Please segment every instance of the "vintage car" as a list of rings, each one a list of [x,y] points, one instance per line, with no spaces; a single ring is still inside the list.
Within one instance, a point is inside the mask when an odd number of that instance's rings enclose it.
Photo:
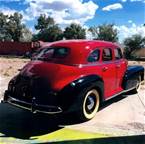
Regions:
[[[140,82],[144,80],[144,68],[141,66],[128,66],[128,63],[126,59],[124,59],[121,49],[118,45],[110,42],[100,41],[92,40],[94,41],[82,40],[66,40],[62,41],[54,42],[43,48],[35,56],[20,72],[20,73],[11,80],[8,85],[8,90],[6,90],[3,101],[21,108],[28,109],[34,113],[39,112],[50,114],[62,113],[75,112],[79,119],[84,120],[88,120],[93,118],[98,110],[101,103],[121,94],[128,91],[134,90],[138,90],[140,86]]]

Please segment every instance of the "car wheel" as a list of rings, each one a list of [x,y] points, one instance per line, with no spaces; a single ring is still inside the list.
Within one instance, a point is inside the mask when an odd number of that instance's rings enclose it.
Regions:
[[[87,90],[83,91],[80,97],[80,101],[78,106],[80,107],[79,111],[78,112],[80,120],[85,121],[92,119],[95,115],[99,108],[100,103],[100,99],[99,92],[95,89],[94,88]]]

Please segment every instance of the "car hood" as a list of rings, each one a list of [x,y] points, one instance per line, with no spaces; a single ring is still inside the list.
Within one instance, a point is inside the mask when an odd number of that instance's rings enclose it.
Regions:
[[[60,64],[53,63],[41,61],[31,61],[21,70],[20,74],[26,76],[33,77],[33,76],[46,78],[49,82],[52,89],[53,88],[55,90],[59,90],[63,88],[63,87],[79,77],[80,77],[79,71],[77,67],[71,66]]]

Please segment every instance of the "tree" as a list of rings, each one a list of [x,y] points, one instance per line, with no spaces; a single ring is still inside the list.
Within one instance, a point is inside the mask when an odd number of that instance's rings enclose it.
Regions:
[[[63,38],[63,34],[62,30],[57,26],[59,25],[54,25],[50,27],[44,31],[38,34],[39,40],[41,40],[47,42],[51,42],[55,41],[60,40]]]
[[[35,29],[40,31],[35,35],[33,35],[33,41],[36,41],[41,40],[47,42],[51,42],[55,41],[60,40],[63,38],[63,33],[59,26],[56,24],[55,23],[54,19],[48,16],[47,18],[46,15],[40,15],[40,16],[37,21],[37,24],[35,25]]]
[[[7,30],[10,35],[11,35],[13,40],[15,41],[19,41],[22,34],[22,30],[24,26],[21,24],[22,16],[22,15],[18,13],[14,13],[14,15],[11,15],[9,18],[9,20],[7,24]]]
[[[143,48],[145,48],[145,37],[143,37],[139,34],[135,34],[137,35],[132,35],[132,36],[125,39],[124,42],[125,47],[124,52],[124,53],[126,57],[126,58],[130,58],[131,57],[133,52],[136,50]]]
[[[37,21],[37,25],[36,23],[35,28],[36,30],[40,30],[40,32],[41,32],[47,29],[55,24],[54,19],[49,16],[47,18],[45,14],[41,14]]]
[[[24,35],[24,32],[28,31],[26,32],[29,33],[30,36],[30,31],[28,30],[24,24],[22,24],[22,17],[23,19],[22,15],[16,12],[17,13],[12,14],[14,15],[7,16],[9,15],[5,15],[2,13],[0,13],[0,40],[5,41],[20,41]]]
[[[114,28],[114,24],[104,24],[102,25],[97,26],[99,27],[94,26],[96,27],[90,27],[89,30],[92,34],[94,38],[94,39],[101,40],[109,41],[113,42],[117,42],[118,40],[118,34],[117,29]]]
[[[9,37],[6,29],[7,21],[8,16],[3,14],[4,13],[0,13],[0,39],[1,41],[7,39],[9,39]]]
[[[24,27],[22,30],[22,34],[20,38],[20,41],[23,42],[31,42],[32,40],[32,33],[28,28]]]
[[[71,26],[66,27],[64,33],[64,37],[67,39],[85,39],[86,37],[86,32],[84,28],[83,28],[78,24],[73,23],[71,24],[69,25]]]

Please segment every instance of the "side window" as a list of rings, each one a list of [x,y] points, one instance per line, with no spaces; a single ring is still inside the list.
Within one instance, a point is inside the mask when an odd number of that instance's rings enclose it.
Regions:
[[[56,48],[54,51],[53,57],[56,58],[63,58],[68,55],[69,49],[67,48]]]
[[[108,61],[112,60],[112,50],[109,48],[105,48],[103,49],[102,60],[104,61]]]
[[[115,48],[117,49],[114,49],[115,60],[121,59],[123,57],[122,54],[121,49],[119,48]]]
[[[91,53],[88,58],[88,62],[95,62],[99,60],[100,56],[100,51],[101,50],[97,49],[92,52]]]

